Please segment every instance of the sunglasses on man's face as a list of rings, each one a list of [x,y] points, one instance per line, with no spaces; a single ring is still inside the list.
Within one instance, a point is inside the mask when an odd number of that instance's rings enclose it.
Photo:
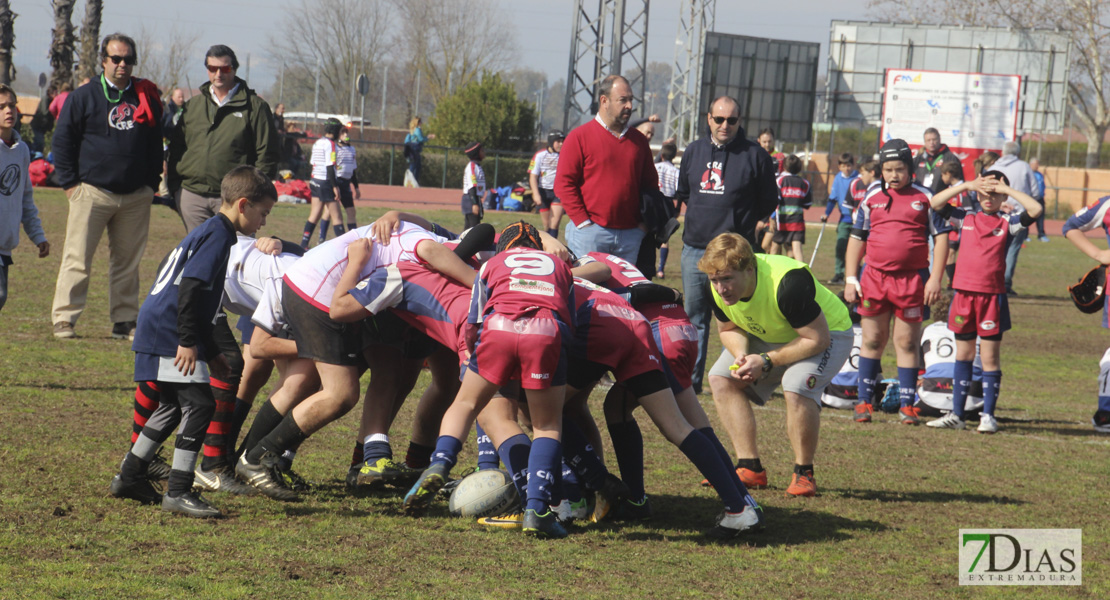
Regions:
[[[713,122],[719,125],[726,121],[730,126],[735,125],[738,121],[738,117],[728,117],[714,116],[710,118]]]
[[[136,59],[135,55],[123,56],[110,55],[107,57],[113,64],[118,65],[122,62],[127,65],[132,66],[136,65]]]
[[[224,74],[228,74],[232,71],[232,66],[228,65],[222,66],[206,64],[206,68],[210,73],[214,73],[219,72]]]

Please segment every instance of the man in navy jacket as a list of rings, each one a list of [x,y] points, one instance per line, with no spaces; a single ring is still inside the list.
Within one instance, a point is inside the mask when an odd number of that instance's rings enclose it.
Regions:
[[[696,267],[707,245],[719,234],[729,232],[739,233],[754,247],[759,247],[755,239],[755,224],[771,215],[777,206],[778,190],[775,181],[775,161],[759,145],[748,140],[739,122],[739,104],[732,98],[723,96],[712,101],[708,115],[709,135],[688,144],[682,157],[676,199],[687,204],[683,232],[682,273],[686,313],[699,332],[698,356],[693,375],[693,387],[700,394],[702,383],[711,323],[712,301],[707,276]]]
[[[61,111],[52,143],[57,177],[69,200],[67,231],[52,310],[53,332],[57,338],[75,338],[74,326],[85,307],[93,256],[103,231],[107,230],[109,242],[110,317],[112,321],[112,337],[123,340],[133,337],[139,306],[139,266],[147,242],[151,201],[160,181],[162,166],[162,106],[157,89],[151,82],[130,76],[138,57],[133,39],[118,33],[107,36],[99,47],[104,74],[71,93]]]

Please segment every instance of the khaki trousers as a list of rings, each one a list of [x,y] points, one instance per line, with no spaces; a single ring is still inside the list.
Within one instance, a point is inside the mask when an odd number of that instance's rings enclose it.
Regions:
[[[184,223],[187,233],[198,227],[221,210],[222,201],[220,196],[206,196],[197,194],[183,188],[176,192],[176,200],[179,212]]]
[[[66,235],[52,310],[52,323],[65,322],[75,324],[85,309],[93,258],[102,235],[107,229],[109,254],[109,306],[111,323],[136,322],[139,308],[139,266],[147,243],[153,190],[147,185],[129,194],[117,194],[82,182],[70,196]]]

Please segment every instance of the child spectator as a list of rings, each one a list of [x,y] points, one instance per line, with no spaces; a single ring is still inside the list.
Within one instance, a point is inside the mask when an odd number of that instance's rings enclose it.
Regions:
[[[1081,209],[1067,220],[1062,230],[1063,235],[1083,253],[1104,266],[1110,265],[1110,250],[1101,249],[1085,236],[1086,232],[1098,227],[1103,229],[1110,239],[1110,196],[1104,196],[1091,206]],[[1092,418],[1092,423],[1096,431],[1110,434],[1110,350],[1107,350],[1100,362],[1098,406]],[[1104,304],[1102,326],[1108,328],[1108,314],[1110,314],[1110,307]]]
[[[871,398],[882,355],[891,332],[891,318],[894,317],[893,333],[900,390],[900,415],[902,424],[915,425],[920,423],[912,407],[916,385],[921,326],[927,304],[934,302],[940,293],[947,250],[947,226],[930,209],[931,192],[926,188],[913,183],[913,154],[904,140],[892,139],[883,144],[879,158],[882,174],[881,186],[872,186],[858,211],[846,255],[846,278],[845,297],[850,303],[859,301],[863,339],[859,364],[859,402],[855,408],[857,422],[871,422]],[[933,272],[929,274],[928,238],[934,236]],[[866,242],[868,263],[859,278],[860,259]]]
[[[667,141],[662,145],[660,153],[660,160],[654,164],[658,174],[660,189],[664,196],[673,201],[677,189],[679,169],[672,163],[677,154],[677,147],[675,143]],[[665,275],[665,266],[669,252],[669,247],[665,243],[660,246],[659,255],[659,263],[656,276],[662,279]]]
[[[219,348],[213,323],[221,307],[230,248],[236,243],[236,232],[252,235],[263,225],[278,196],[272,182],[256,167],[244,165],[232,169],[221,181],[221,211],[190,232],[162,261],[159,273],[139,313],[133,347],[135,362],[134,378],[141,388],[152,383],[161,393],[160,405],[150,416],[110,485],[112,496],[137,500],[144,504],[160,503],[164,510],[202,519],[223,516],[194,490],[194,468],[216,406],[209,377],[226,377],[229,367]],[[147,469],[158,447],[169,438],[178,422],[182,425],[177,438],[166,494],[162,497],[147,480]]]
[[[834,276],[828,283],[835,285],[844,283],[844,263],[845,255],[852,225],[852,217],[858,202],[853,202],[853,196],[851,190],[852,183],[859,177],[859,172],[855,168],[855,161],[853,155],[849,153],[842,153],[838,159],[838,172],[830,189],[824,216],[820,220],[825,224],[834,208],[839,208],[840,216],[837,227],[837,237],[835,257],[835,269]]]
[[[1001,382],[1000,347],[1003,333],[1010,328],[1005,281],[1005,258],[1010,238],[1035,222],[1042,210],[1039,204],[1029,195],[1011,188],[1007,177],[1000,170],[985,171],[977,180],[943,190],[931,198],[932,208],[961,232],[961,243],[967,247],[958,259],[953,286],[956,292],[949,313],[948,325],[956,339],[956,360],[953,377],[952,412],[927,424],[933,427],[960,429],[965,427],[965,402],[972,376],[972,363],[976,356],[976,340],[978,336],[982,367],[983,406],[978,429],[980,433],[996,433],[999,428],[994,413]],[[976,190],[982,212],[970,213],[962,208],[952,207],[948,202],[967,190]],[[1026,210],[1019,214],[998,214],[1008,197],[1016,200]]]
[[[337,141],[344,128],[339,119],[329,118],[325,124],[324,135],[313,144],[311,155],[311,185],[313,196],[309,217],[305,224],[301,244],[307,250],[313,232],[323,213],[326,208],[334,227],[336,236],[343,235],[344,229],[341,215],[337,201]],[[324,222],[321,239],[326,238],[328,220]]]
[[[775,150],[775,133],[772,128],[768,127],[760,131],[757,137],[757,141],[762,148],[771,156],[775,163],[775,171],[776,175],[781,174],[784,170],[784,166],[785,154]]]
[[[484,171],[481,166],[481,161],[485,158],[484,148],[480,142],[472,142],[465,148],[464,152],[470,160],[464,169],[463,182],[462,212],[464,216],[464,230],[472,228],[481,222],[484,215],[484,207],[483,203],[486,195],[486,182]]]
[[[794,155],[787,155],[784,161],[784,172],[775,179],[779,189],[779,206],[777,213],[776,231],[772,239],[772,254],[782,253],[804,263],[803,247],[805,240],[805,226],[804,211],[812,205],[812,195],[809,182],[798,174],[802,171],[802,160]]]
[[[356,149],[350,142],[349,132],[345,128],[340,135],[336,147],[336,185],[339,201],[345,213],[347,230],[357,229],[356,211],[353,203],[355,199],[361,199],[361,195],[358,185],[357,174]],[[326,239],[329,223],[329,219],[324,219],[320,227],[319,242],[323,243]]]
[[[539,204],[539,208],[541,220],[547,234],[557,238],[559,225],[563,212],[561,202],[554,194],[554,183],[560,151],[562,147],[565,136],[560,130],[552,130],[549,134],[546,148],[536,153],[529,165],[529,183],[534,201]]]
[[[33,190],[29,176],[30,152],[27,145],[15,130],[19,118],[16,93],[8,86],[0,83],[0,142],[0,172],[7,174],[10,168],[14,176],[4,179],[15,184],[0,186],[0,310],[5,305],[8,293],[8,266],[13,264],[11,253],[19,243],[19,226],[21,222],[24,230],[33,243],[38,247],[39,257],[44,258],[49,255],[50,245],[45,236],[33,198]]]

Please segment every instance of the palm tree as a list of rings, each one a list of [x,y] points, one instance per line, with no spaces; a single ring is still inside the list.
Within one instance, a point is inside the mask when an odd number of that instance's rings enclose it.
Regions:
[[[53,70],[51,76],[49,84],[52,88],[62,81],[72,81],[75,43],[74,28],[71,21],[75,0],[52,0],[52,5],[54,9],[54,27],[52,31],[53,36],[49,53],[49,60]]]

